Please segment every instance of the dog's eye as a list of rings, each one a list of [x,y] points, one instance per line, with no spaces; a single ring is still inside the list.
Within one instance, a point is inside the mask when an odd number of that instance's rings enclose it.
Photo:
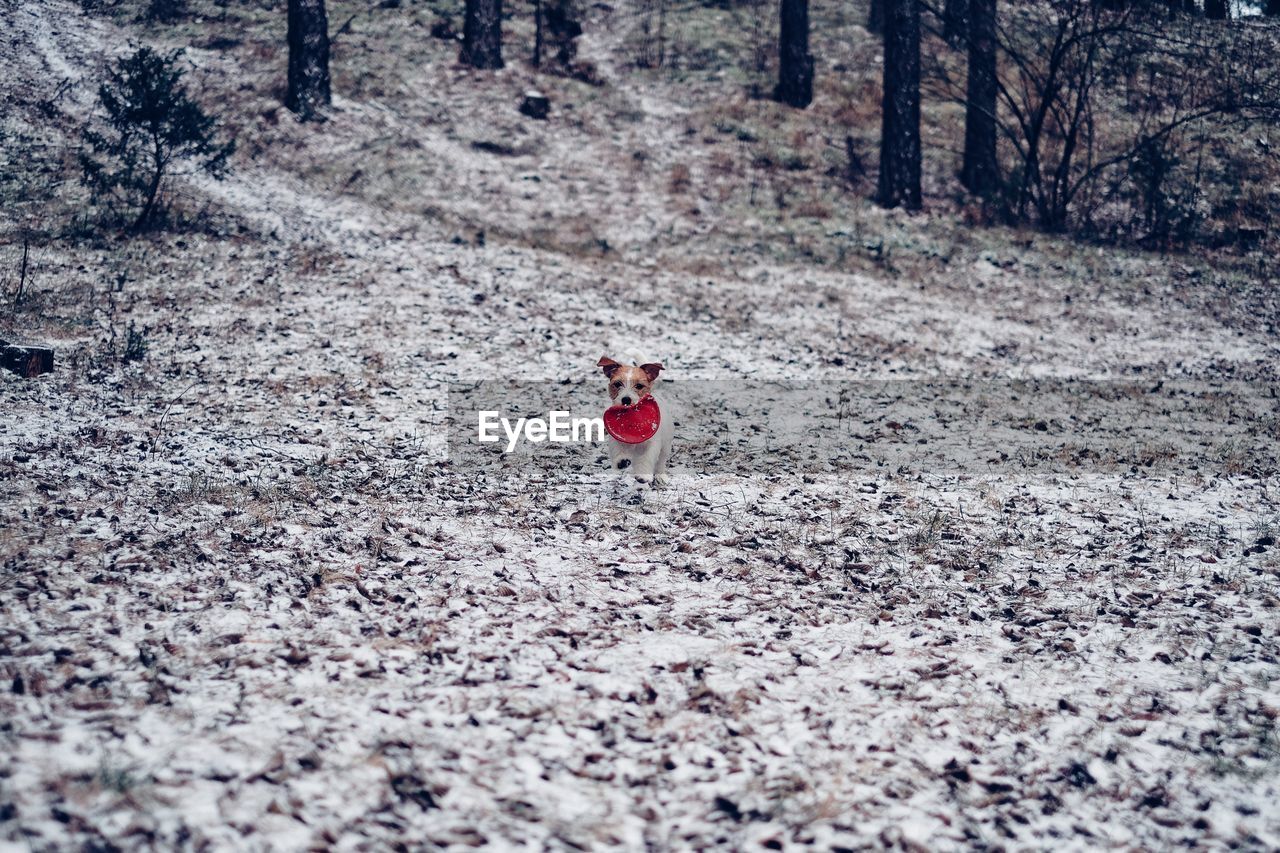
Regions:
[[[619,381],[612,383],[612,387],[616,389],[621,388],[623,384]]]
[[[636,386],[636,390],[642,390],[646,387],[645,386],[644,384],[637,384]]]

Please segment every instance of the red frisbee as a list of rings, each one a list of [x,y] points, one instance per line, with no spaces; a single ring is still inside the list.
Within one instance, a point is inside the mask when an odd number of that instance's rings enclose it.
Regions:
[[[609,435],[622,443],[631,444],[643,443],[655,435],[661,421],[660,408],[652,396],[646,396],[638,403],[632,406],[615,405],[606,410],[603,417],[605,428]]]

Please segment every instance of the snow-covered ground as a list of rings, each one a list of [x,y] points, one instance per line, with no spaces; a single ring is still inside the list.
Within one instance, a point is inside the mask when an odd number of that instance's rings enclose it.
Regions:
[[[655,263],[648,247],[687,215],[664,192],[613,174],[611,136],[569,121],[538,128],[541,164],[445,144],[439,127],[423,126],[431,157],[458,157],[457,173],[414,173],[440,210],[492,216],[506,186],[513,233],[570,203],[598,216],[616,250],[594,253],[470,232],[370,191],[342,194],[296,164],[404,130],[405,112],[348,100],[320,130],[279,122],[291,153],[241,158],[230,182],[187,187],[237,227],[114,243],[59,241],[37,248],[33,307],[0,325],[0,336],[45,339],[58,347],[59,370],[36,381],[0,376],[0,843],[17,849],[405,847],[842,849],[1280,847],[1280,622],[1274,316],[1213,287],[1183,262],[1091,250],[956,244],[945,267],[838,268],[744,255]],[[911,379],[907,399],[845,412],[862,443],[845,458],[792,467],[763,452],[754,469],[699,437],[696,408],[670,486],[633,500],[586,453],[584,465],[483,466],[445,446],[449,382],[596,383],[595,359],[633,345],[664,361],[671,380],[762,383]],[[1005,419],[995,441],[1045,434],[1045,452],[990,462],[988,422],[957,417],[956,396],[994,378],[1050,376],[1249,392],[1169,421],[1183,443],[1127,442],[1138,419],[1088,400]],[[24,53],[7,56],[31,80],[89,70],[116,43],[111,26],[64,3],[6,6]],[[618,79],[616,96],[644,105],[626,144],[677,138],[678,91]],[[931,222],[863,211],[889,234],[929,234]],[[144,360],[118,363],[129,321],[146,333]],[[543,202],[512,189],[520,172],[542,171]],[[1127,448],[1121,459],[1062,451],[1072,443]],[[235,60],[209,51],[206,71],[231,76]],[[483,99],[485,88],[450,78],[454,97]]]

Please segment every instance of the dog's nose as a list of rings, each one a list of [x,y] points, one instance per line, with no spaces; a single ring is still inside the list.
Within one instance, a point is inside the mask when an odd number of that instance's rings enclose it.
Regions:
[[[624,396],[621,401],[623,405],[631,405],[632,400],[629,396]]]

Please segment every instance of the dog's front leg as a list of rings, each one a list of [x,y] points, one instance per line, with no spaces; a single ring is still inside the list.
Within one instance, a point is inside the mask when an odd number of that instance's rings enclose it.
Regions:
[[[643,452],[637,456],[634,462],[634,478],[641,484],[651,484],[659,474],[659,464],[660,447],[657,442],[651,441],[645,445]]]
[[[631,472],[633,461],[625,446],[614,440],[609,440],[609,447],[610,469],[620,477],[624,477]]]

